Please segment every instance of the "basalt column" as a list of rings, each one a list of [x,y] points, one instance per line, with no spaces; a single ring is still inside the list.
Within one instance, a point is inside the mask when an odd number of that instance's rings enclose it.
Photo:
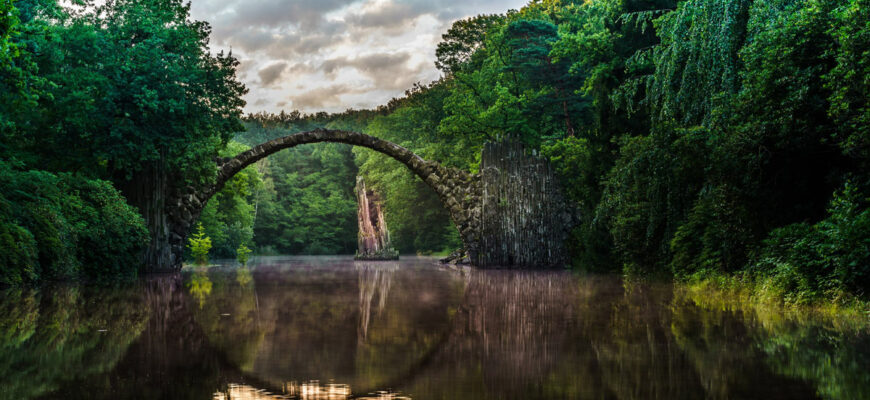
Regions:
[[[472,263],[478,267],[500,266],[545,267],[563,265],[566,261],[564,242],[571,220],[553,170],[547,160],[529,152],[518,142],[486,143],[481,156],[481,182],[482,186],[480,232],[480,251]]]
[[[376,192],[366,189],[365,183],[362,177],[358,177],[355,189],[358,205],[358,249],[355,259],[360,260],[393,260],[398,259],[398,252],[392,248],[384,214],[382,201]]]

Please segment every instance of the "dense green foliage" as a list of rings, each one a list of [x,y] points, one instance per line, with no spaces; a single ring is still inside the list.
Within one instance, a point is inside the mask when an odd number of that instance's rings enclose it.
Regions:
[[[847,5],[834,1],[693,1],[682,2],[676,10],[654,20],[661,43],[641,56],[655,68],[646,76],[637,78],[645,94],[633,107],[648,107],[650,133],[620,140],[620,156],[605,182],[606,194],[597,214],[608,221],[618,255],[628,268],[649,271],[666,269],[678,275],[700,271],[734,272],[749,266],[762,277],[771,274],[790,281],[805,281],[805,286],[792,286],[784,290],[815,298],[845,290],[860,294],[867,286],[864,255],[870,230],[857,219],[866,206],[861,183],[850,187],[848,199],[835,198],[826,216],[826,207],[835,191],[851,176],[866,183],[865,158],[851,146],[861,139],[843,137],[842,126],[834,121],[835,111],[842,102],[832,90],[833,61],[843,49],[834,35],[851,15]],[[754,255],[770,233],[771,239],[762,251],[764,262]],[[838,257],[821,255],[817,246],[830,247]],[[843,241],[857,248],[850,252],[832,243]],[[849,217],[837,217],[838,209],[848,208]],[[794,249],[783,244],[804,243]],[[793,223],[805,224],[777,229]],[[813,230],[805,227],[818,222]]]
[[[189,7],[176,0],[120,1],[73,13],[50,2],[0,2],[0,128],[5,175],[27,174],[62,181],[106,178],[121,188],[134,205],[142,205],[142,193],[133,189],[153,175],[177,169],[186,172],[173,180],[206,183],[213,175],[211,160],[279,136],[321,127],[357,130],[387,139],[442,164],[476,172],[483,143],[492,140],[518,140],[551,159],[581,220],[568,241],[577,268],[684,276],[731,274],[765,282],[796,302],[865,295],[868,284],[870,169],[870,0],[539,0],[503,15],[483,15],[455,22],[438,46],[436,66],[445,73],[439,81],[415,86],[377,110],[305,115],[298,112],[248,115],[245,132],[236,133],[244,89],[235,79],[236,59],[207,53],[208,25],[188,19]],[[401,165],[369,150],[324,143],[283,151],[244,171],[211,200],[200,219],[218,257],[233,257],[240,245],[266,252],[301,254],[353,253],[356,240],[356,207],[352,189],[357,174],[386,198],[386,215],[397,249],[404,253],[442,251],[460,244],[436,195]],[[35,245],[68,234],[40,230],[40,223],[21,220],[17,213],[32,199],[8,198],[3,203],[3,240],[22,249],[5,256],[17,272],[10,282],[34,279],[37,266],[65,274],[76,247]],[[91,202],[102,182],[84,191],[64,185],[49,197],[81,196]],[[53,172],[74,171],[87,176],[26,172],[36,167]],[[35,221],[54,217],[31,210]]]
[[[19,37],[24,58],[34,63],[39,75],[38,95],[31,106],[12,103],[14,112],[8,114],[14,129],[4,131],[15,138],[3,142],[3,156],[21,159],[30,164],[57,171],[69,170],[86,171],[97,176],[125,182],[156,162],[172,170],[186,171],[185,178],[193,180],[209,179],[213,174],[211,161],[218,148],[230,138],[233,131],[241,128],[238,121],[244,88],[233,79],[237,61],[230,56],[210,55],[207,48],[209,29],[206,23],[188,20],[189,9],[179,0],[159,0],[139,1],[117,0],[76,13],[41,2],[16,2],[21,14],[34,18],[24,26],[33,33]]]
[[[236,131],[242,129],[239,118],[245,89],[234,77],[238,62],[230,55],[208,53],[209,25],[189,19],[189,6],[180,0],[114,0],[86,7],[68,8],[53,0],[27,1],[0,1],[0,169],[5,192],[1,202],[4,261],[2,283],[10,284],[82,277],[101,279],[135,275],[141,264],[139,256],[147,235],[144,221],[128,203],[145,210],[156,192],[167,192],[167,183],[206,182],[214,177],[213,159]]]
[[[258,197],[263,185],[259,172],[253,167],[248,167],[237,174],[215,195],[208,202],[202,212],[199,221],[203,226],[205,234],[211,239],[212,243],[211,253],[217,258],[235,258],[236,250],[240,245],[252,245],[254,233],[253,228],[258,202]],[[249,148],[232,140],[221,153],[222,156],[233,156]]]
[[[255,210],[255,219],[252,224],[254,244],[260,253],[303,254],[353,254],[356,247],[356,203],[353,193],[353,186],[357,172],[350,146],[324,143],[291,148],[278,153],[258,163],[257,169],[262,177],[263,184],[255,192],[252,200]],[[251,146],[278,137],[319,127],[343,128],[337,116],[317,115],[306,116],[296,113],[289,116],[280,114],[272,116],[263,115],[249,116],[246,124],[248,131],[238,135],[236,139]]]
[[[393,140],[431,159],[474,171],[478,152],[485,140],[518,139],[549,157],[563,181],[566,194],[581,213],[581,222],[568,240],[577,267],[681,276],[746,272],[755,279],[767,280],[806,301],[848,293],[862,295],[868,287],[867,253],[870,248],[870,229],[865,223],[868,200],[868,109],[865,102],[870,88],[870,31],[867,1],[802,0],[572,1],[534,1],[519,11],[500,16],[480,16],[455,23],[437,49],[438,65],[446,74],[442,80],[417,88],[385,107],[367,126],[367,132]],[[388,194],[388,215],[419,214],[414,203],[394,200],[411,191],[392,192],[403,185],[400,174],[375,157],[375,163],[361,157],[361,173],[372,176]]]
[[[56,175],[42,171],[16,171],[0,163],[0,240],[3,250],[0,254],[0,284],[32,283],[41,279],[56,280],[62,279],[87,278],[96,280],[135,276],[138,267],[137,252],[145,242],[146,234],[141,217],[108,182],[88,179],[68,173]]]

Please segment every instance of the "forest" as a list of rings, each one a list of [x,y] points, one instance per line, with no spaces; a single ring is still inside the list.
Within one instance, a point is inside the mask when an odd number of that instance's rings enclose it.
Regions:
[[[142,179],[166,171],[181,171],[180,182],[207,182],[215,178],[214,159],[233,155],[266,140],[319,127],[359,131],[388,140],[448,166],[476,172],[482,147],[487,141],[516,140],[547,157],[557,170],[567,198],[581,219],[568,239],[573,269],[742,287],[791,304],[866,301],[870,279],[870,0],[534,0],[519,10],[458,20],[442,37],[436,51],[440,80],[415,84],[404,95],[374,109],[308,114],[297,111],[243,114],[245,87],[236,77],[239,61],[231,54],[209,52],[209,24],[191,19],[189,5],[179,0],[112,0],[94,7],[63,7],[53,0],[0,0],[0,257],[0,285],[19,285],[64,279],[109,280],[137,275],[137,254],[147,240]],[[397,249],[404,254],[444,253],[462,245],[435,193],[398,163],[370,150],[335,144],[317,144],[285,150],[246,169],[209,202],[199,221],[212,243],[211,257],[231,259],[242,244],[261,254],[351,254],[356,246],[355,175],[386,197],[387,220]]]

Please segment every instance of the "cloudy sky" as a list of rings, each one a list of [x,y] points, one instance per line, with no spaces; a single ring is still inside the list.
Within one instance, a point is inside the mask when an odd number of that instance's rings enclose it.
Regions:
[[[307,112],[324,111],[342,111],[348,108],[371,108],[401,94],[415,82],[427,82],[437,79],[441,73],[434,67],[435,48],[441,37],[455,20],[483,13],[502,13],[510,9],[518,9],[529,0],[192,0],[192,15],[195,19],[208,21],[212,26],[211,46],[214,51],[230,50],[242,61],[238,77],[249,89],[245,112],[290,110],[297,109]]]

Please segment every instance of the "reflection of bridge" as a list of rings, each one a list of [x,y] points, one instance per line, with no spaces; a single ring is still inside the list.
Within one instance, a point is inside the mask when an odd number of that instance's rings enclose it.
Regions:
[[[411,326],[418,330],[428,330],[420,321],[431,320],[431,311],[455,308],[457,313],[419,344],[426,346],[400,367],[382,371],[388,374],[368,385],[359,383],[348,386],[346,382],[281,381],[278,376],[262,376],[244,365],[251,362],[234,353],[241,349],[252,350],[239,335],[230,330],[238,321],[245,321],[246,304],[254,302],[259,290],[259,308],[251,309],[262,320],[254,331],[264,328],[271,313],[295,311],[286,309],[287,302],[274,302],[277,291],[262,287],[239,287],[242,281],[230,274],[225,282],[214,281],[214,289],[204,298],[205,308],[226,300],[239,307],[234,309],[212,308],[207,315],[201,315],[200,302],[185,289],[179,274],[149,278],[144,296],[151,316],[146,328],[121,361],[106,375],[90,381],[80,382],[59,392],[73,398],[99,398],[100,391],[87,389],[90,382],[107,382],[114,391],[105,394],[117,398],[138,397],[125,391],[145,387],[154,388],[147,398],[203,398],[212,397],[266,399],[319,399],[315,395],[332,391],[333,398],[351,389],[357,395],[430,384],[429,378],[463,363],[469,354],[488,349],[485,363],[493,376],[516,369],[524,369],[527,376],[515,384],[536,380],[553,363],[554,343],[565,335],[557,330],[565,316],[561,296],[574,289],[569,281],[558,279],[563,273],[546,273],[538,278],[527,272],[440,268],[427,274],[452,285],[444,288],[459,296],[447,303],[440,297],[441,291],[426,294],[412,288],[402,288],[413,280],[394,264],[354,263],[355,289],[346,300],[356,310],[352,324],[360,328],[356,333],[342,332],[342,337],[354,338],[348,343],[349,357],[359,357],[359,351],[382,353],[385,335],[397,323]],[[385,325],[387,314],[410,304],[414,307],[408,309],[419,321],[394,320]],[[433,298],[435,307],[425,311],[409,301],[408,295]],[[256,279],[261,283],[272,279],[269,271]],[[399,397],[384,393],[379,400]],[[271,349],[281,354],[291,355],[284,349]],[[308,299],[304,297],[296,303],[308,304]],[[391,363],[392,359],[382,359],[376,363]],[[319,298],[344,296],[332,293]],[[213,391],[218,387],[226,388],[220,394]],[[542,317],[552,318],[551,322],[541,321]],[[230,317],[220,316],[223,311],[230,313]],[[380,324],[372,325],[379,314]],[[281,325],[278,329],[287,330],[289,325]],[[311,291],[320,291],[320,287],[311,287]],[[213,315],[218,324],[208,319]],[[312,285],[305,279],[303,285]]]
[[[143,209],[153,240],[144,253],[146,267],[153,272],[178,271],[181,266],[186,237],[191,227],[199,217],[209,199],[222,189],[227,182],[243,169],[276,152],[307,143],[334,142],[369,148],[401,162],[435,191],[459,232],[472,264],[480,266],[500,265],[545,266],[561,264],[564,260],[563,242],[567,220],[564,204],[552,170],[544,159],[526,154],[521,146],[513,144],[490,144],[484,149],[480,174],[473,174],[426,160],[399,145],[371,136],[355,132],[319,129],[278,138],[256,146],[232,158],[221,159],[217,165],[217,178],[215,183],[198,187],[190,186],[168,190],[168,197],[161,192],[153,195],[157,203]]]
[[[577,277],[562,271],[541,272],[422,268],[410,275],[407,268],[381,268],[375,263],[355,267],[349,261],[329,270],[317,265],[288,270],[264,265],[255,270],[256,284],[246,274],[212,274],[213,290],[204,297],[204,308],[183,286],[179,275],[150,278],[139,295],[83,298],[40,310],[16,298],[1,304],[7,315],[40,314],[40,321],[72,321],[84,328],[72,342],[59,339],[67,355],[41,352],[41,346],[27,346],[46,363],[17,376],[21,363],[6,363],[7,388],[18,384],[53,387],[63,384],[44,398],[81,399],[156,398],[203,399],[219,396],[238,399],[319,398],[388,389],[430,398],[524,400],[535,398],[586,399],[806,398],[828,383],[799,375],[806,368],[835,365],[832,376],[848,389],[841,398],[866,398],[866,365],[851,338],[812,337],[820,326],[796,327],[791,320],[780,320],[761,329],[755,315],[703,309],[668,285],[639,285],[608,277]],[[98,364],[87,372],[40,375],[52,367],[68,370],[69,363],[56,360],[81,360],[80,365]],[[88,331],[109,321],[120,322],[109,326],[108,337]],[[55,345],[54,331],[37,331],[36,336]],[[771,369],[771,362],[783,363],[795,373]],[[129,330],[136,338],[111,344]],[[143,303],[149,313],[126,314]],[[843,352],[830,353],[827,346],[845,344]],[[290,275],[293,285],[274,281]],[[335,382],[304,380],[335,377]],[[365,325],[365,338],[361,341],[359,327]],[[274,356],[285,365],[269,364]],[[276,345],[275,337],[291,346]],[[86,314],[94,321],[78,320]]]
[[[467,399],[495,398],[508,399],[536,398],[526,390],[547,379],[602,378],[576,368],[590,368],[589,362],[607,363],[593,368],[607,373],[609,368],[630,368],[624,358],[612,356],[614,350],[624,351],[612,343],[611,331],[603,330],[600,337],[575,336],[584,329],[569,325],[578,311],[586,314],[590,330],[596,330],[613,316],[609,308],[578,310],[574,307],[610,304],[612,299],[593,298],[583,290],[600,291],[610,285],[592,282],[586,288],[565,272],[496,271],[471,269],[427,268],[424,275],[406,275],[403,268],[379,267],[379,263],[357,263],[358,268],[349,262],[326,272],[321,265],[298,271],[290,291],[286,282],[268,285],[289,272],[265,265],[256,271],[256,283],[232,273],[212,275],[213,287],[200,309],[200,299],[193,298],[178,275],[149,278],[144,295],[150,317],[143,332],[118,363],[99,376],[73,382],[56,392],[60,399],[134,398],[319,399],[330,393],[339,399],[351,388],[356,395],[394,389],[411,394],[439,394],[438,398]],[[642,388],[668,380],[650,373],[648,377],[642,374],[615,374],[609,377],[618,388],[626,375],[639,378],[626,388]],[[249,355],[268,356],[263,369],[258,369]],[[450,316],[434,325],[427,325],[440,310]],[[293,357],[288,369],[267,363]],[[292,342],[291,346],[276,346],[269,337],[278,337]],[[335,383],[291,380],[334,377]],[[373,379],[347,379],[348,376],[373,374]],[[336,370],[337,364],[350,364],[350,370]],[[659,365],[641,371],[668,371]],[[397,362],[390,354],[408,354]],[[473,392],[483,387],[495,393]],[[578,398],[556,394],[549,398]],[[374,353],[381,359],[365,358]],[[677,368],[675,377],[686,372]],[[431,307],[420,304],[433,300]],[[655,352],[671,351],[669,346]],[[637,348],[632,354],[645,354]]]
[[[442,308],[456,308],[456,313],[426,342],[426,351],[412,353],[414,358],[397,369],[391,369],[388,379],[347,386],[343,380],[332,385],[323,382],[319,384],[277,381],[266,376],[258,376],[259,383],[255,385],[261,397],[267,393],[274,398],[285,396],[302,399],[345,398],[335,393],[352,388],[357,395],[383,390],[402,389],[430,385],[431,378],[457,367],[474,369],[473,365],[465,365],[469,356],[478,357],[487,367],[486,376],[496,380],[508,376],[515,378],[508,382],[497,382],[506,390],[520,390],[521,386],[541,379],[555,366],[560,348],[570,339],[563,328],[573,309],[565,307],[566,300],[575,296],[577,291],[566,273],[558,272],[538,273],[518,271],[482,271],[469,268],[452,269],[444,268],[437,273],[460,286],[462,295],[453,302],[439,303]],[[400,278],[401,270],[398,263],[375,263],[355,262],[358,291],[356,320],[357,328],[356,356],[370,351],[381,353],[392,345],[384,342],[385,335],[407,340],[404,335],[414,335],[413,321],[405,321],[397,327],[403,332],[390,332],[396,325],[386,313],[406,307],[421,293],[397,292],[409,277]],[[374,336],[368,337],[378,315],[380,322]],[[385,391],[380,400],[395,398]],[[313,395],[334,392],[332,397]],[[356,374],[371,373],[364,368]],[[303,390],[312,396],[301,396]],[[246,377],[256,372],[247,372]]]

